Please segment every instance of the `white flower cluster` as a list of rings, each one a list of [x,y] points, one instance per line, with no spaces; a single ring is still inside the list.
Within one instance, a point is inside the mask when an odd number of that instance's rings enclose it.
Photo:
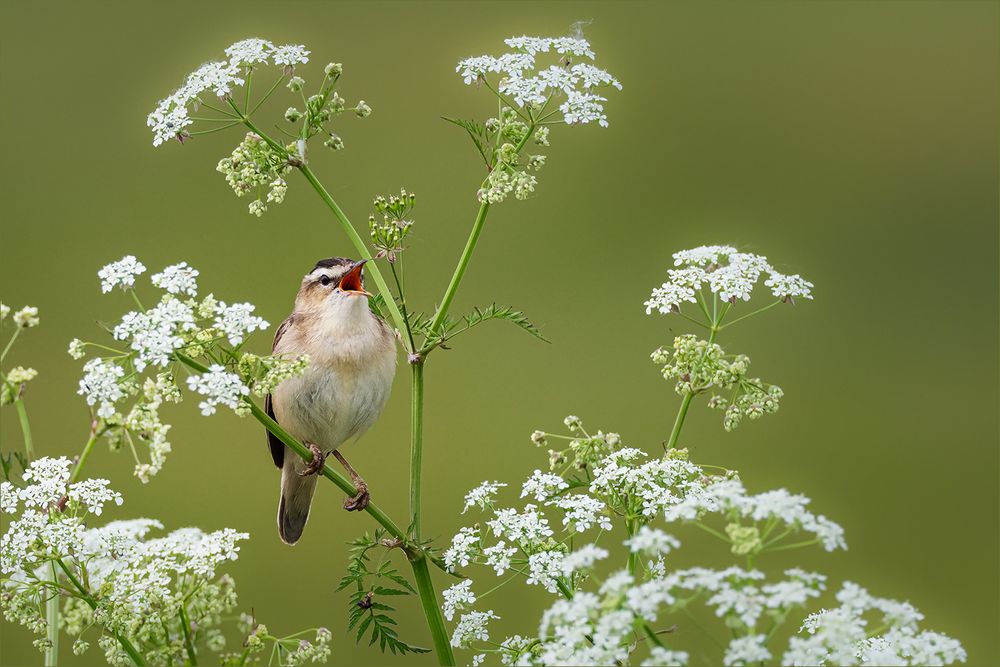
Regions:
[[[63,630],[79,635],[95,624],[107,633],[100,643],[112,656],[122,651],[115,636],[128,637],[152,664],[171,664],[170,652],[178,649],[162,636],[165,629],[178,623],[180,609],[187,609],[192,625],[205,630],[219,623],[221,614],[236,606],[232,580],[218,577],[217,568],[238,558],[238,543],[249,535],[229,529],[206,533],[196,528],[185,528],[156,539],[145,539],[148,533],[163,526],[153,519],[115,521],[92,528],[88,517],[100,514],[107,504],[122,505],[122,496],[111,489],[107,480],[90,478],[70,484],[71,461],[64,457],[39,459],[31,463],[23,476],[23,487],[7,481],[0,485],[0,509],[9,528],[0,540],[0,573],[4,575],[5,591],[0,603],[7,618],[41,633],[45,632],[44,606],[53,591],[60,590],[63,601]],[[77,649],[86,650],[86,643],[79,639]]]
[[[241,416],[250,412],[242,398],[251,393],[265,395],[281,382],[304,371],[309,361],[304,357],[290,359],[242,353],[230,369],[216,363],[213,351],[225,342],[235,348],[222,353],[222,358],[233,358],[250,333],[268,328],[268,322],[254,314],[255,307],[249,303],[226,304],[210,294],[198,300],[197,269],[182,261],[151,276],[151,283],[163,291],[160,301],[152,308],[127,312],[111,331],[114,339],[128,344],[128,351],[86,361],[78,393],[85,396],[101,421],[97,429],[117,449],[127,444],[134,453],[137,440],[149,443],[149,461],[136,461],[135,474],[144,482],[160,470],[171,447],[165,436],[171,427],[160,422],[159,409],[164,402],[180,402],[182,395],[168,367],[178,363],[180,353],[195,358],[204,356],[214,365],[210,373],[188,379],[188,387],[206,398],[199,403],[203,414],[213,414],[219,404],[232,408]],[[132,288],[145,267],[132,255],[108,265],[99,272],[105,292],[116,286]],[[89,344],[74,338],[67,351],[75,359],[84,359]],[[138,396],[131,409],[119,411],[119,404],[128,396]],[[140,376],[151,368],[163,370],[151,377]]]
[[[151,276],[151,283],[171,294],[185,294],[191,297],[197,296],[197,284],[196,279],[200,272],[184,262],[166,267],[162,272]]]
[[[203,415],[207,416],[215,413],[217,405],[221,404],[234,410],[240,408],[241,399],[249,394],[250,390],[242,381],[239,375],[229,372],[221,365],[213,364],[208,371],[200,375],[193,375],[187,378],[188,388],[206,397],[199,405]]]
[[[14,312],[12,319],[16,327],[23,329],[33,327],[38,325],[40,321],[38,315],[39,311],[37,307],[31,306],[25,306],[19,310]],[[0,320],[4,320],[11,311],[11,308],[5,304],[0,303]]]
[[[605,128],[608,124],[603,104],[608,99],[594,91],[602,88],[613,87],[621,91],[621,83],[610,74],[588,62],[573,63],[574,58],[596,59],[587,40],[577,37],[542,38],[522,36],[509,38],[505,42],[512,51],[497,57],[487,55],[464,59],[455,68],[466,84],[477,83],[491,74],[499,74],[498,91],[512,99],[518,107],[542,108],[554,94],[562,99],[559,108],[567,125],[576,125],[596,122]],[[556,62],[544,68],[537,62],[543,54],[552,54]]]
[[[145,272],[147,268],[132,255],[127,255],[121,259],[107,265],[98,271],[98,276],[101,281],[102,292],[107,293],[117,286],[123,289],[133,287],[135,283],[135,277]]]
[[[836,596],[840,606],[810,615],[803,623],[798,635],[789,639],[789,648],[782,657],[782,665],[944,665],[966,661],[967,655],[960,642],[955,639],[937,632],[920,630],[918,624],[924,616],[909,603],[872,596],[863,588],[851,582],[846,582]],[[869,627],[871,615],[879,618],[875,635]]]
[[[474,611],[477,598],[470,578],[445,591],[444,613],[449,620],[462,613],[452,644],[479,652],[473,660],[477,665],[493,653],[504,665],[686,665],[689,654],[671,647],[636,642],[636,636],[652,639],[658,626],[685,620],[674,615],[697,600],[705,604],[734,636],[717,659],[725,665],[757,665],[781,657],[783,665],[864,664],[949,664],[966,659],[960,643],[939,633],[922,632],[915,626],[923,617],[911,605],[873,597],[850,583],[837,596],[842,607],[809,616],[784,653],[774,647],[776,630],[799,610],[803,615],[826,591],[826,576],[790,567],[775,581],[753,566],[756,557],[770,550],[821,544],[827,550],[847,547],[840,526],[806,509],[810,499],[781,489],[750,495],[733,473],[713,474],[688,460],[687,451],[672,449],[657,459],[623,444],[617,433],[590,435],[578,416],[565,419],[570,437],[537,431],[531,437],[539,447],[556,438],[571,440],[567,449],[549,452],[553,472],[534,471],[521,486],[524,508],[495,508],[501,482],[486,482],[468,495],[463,513],[475,505],[493,515],[481,523],[460,530],[443,557],[450,570],[481,563],[503,577],[510,569],[524,576],[523,582],[560,596],[543,614],[535,638],[514,635],[499,643],[489,641],[487,625],[494,613]],[[667,559],[682,543],[654,523],[691,521],[730,544],[732,555],[747,559],[745,567],[668,569]],[[611,527],[616,518],[629,536],[617,552],[597,542]],[[602,565],[616,557],[628,562],[628,568],[602,573]],[[723,532],[702,522],[710,514],[721,515],[727,523]],[[595,527],[601,528],[591,543],[576,543],[578,534]],[[563,513],[561,533],[540,508]],[[813,534],[813,540],[784,542],[785,537],[804,531]],[[645,659],[633,655],[641,646],[650,648]],[[868,627],[873,611],[881,617]]]
[[[762,275],[767,274],[768,278],[764,282],[774,297],[784,301],[790,301],[797,297],[812,299],[812,283],[797,275],[786,275],[775,270],[764,256],[740,252],[732,246],[714,245],[680,251],[673,254],[675,268],[668,270],[669,280],[653,290],[651,296],[645,303],[647,315],[655,311],[665,314],[678,311],[683,303],[697,303],[696,297],[705,285],[724,302],[735,304],[739,301],[748,301],[755,286]]]
[[[206,63],[188,75],[183,85],[173,93],[159,102],[156,107],[147,117],[147,124],[153,132],[153,145],[157,146],[171,139],[182,137],[185,128],[193,123],[189,115],[189,107],[196,107],[207,92],[216,97],[225,98],[231,94],[233,88],[244,86],[246,73],[252,68],[270,63],[290,69],[299,64],[308,62],[309,51],[302,45],[285,45],[277,46],[266,40],[251,38],[235,43],[226,49],[227,60]]]
[[[753,522],[773,523],[782,522],[790,532],[800,530],[814,534],[816,541],[828,551],[847,548],[843,528],[822,515],[816,515],[806,509],[811,500],[803,495],[791,493],[784,489],[773,490],[754,495],[748,495],[741,481],[734,479],[717,481],[700,490],[694,490],[681,501],[666,508],[663,517],[669,522],[681,520],[695,520],[707,513],[717,513],[731,521],[749,519]]]

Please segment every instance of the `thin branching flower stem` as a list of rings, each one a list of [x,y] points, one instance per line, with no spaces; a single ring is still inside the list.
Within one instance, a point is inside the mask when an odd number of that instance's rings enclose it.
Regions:
[[[667,450],[675,448],[679,440],[681,430],[684,424],[687,412],[694,397],[694,392],[689,392],[685,394],[677,414],[670,436],[666,445]],[[708,341],[709,347],[713,344],[720,328],[716,325],[712,325]]]
[[[81,597],[92,609],[96,610],[98,605],[87,589],[77,578],[66,564],[60,559],[56,559],[55,563],[61,568],[68,578],[79,592]],[[136,666],[142,667],[146,664],[137,650],[126,637],[115,631],[114,636]]]

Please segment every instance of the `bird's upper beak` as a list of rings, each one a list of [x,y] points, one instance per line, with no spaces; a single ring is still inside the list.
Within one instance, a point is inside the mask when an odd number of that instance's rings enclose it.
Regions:
[[[342,278],[339,283],[339,287],[342,291],[367,296],[371,296],[371,294],[365,291],[363,285],[363,267],[368,260],[364,259],[354,264]]]

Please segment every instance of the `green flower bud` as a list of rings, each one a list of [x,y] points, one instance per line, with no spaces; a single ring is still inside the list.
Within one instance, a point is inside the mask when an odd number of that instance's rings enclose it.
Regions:
[[[326,76],[331,78],[335,78],[340,76],[342,72],[342,63],[328,63],[324,69]]]
[[[293,76],[287,83],[287,87],[290,91],[295,92],[301,91],[303,87],[305,82],[302,78],[297,76]]]
[[[725,530],[727,535],[732,541],[732,545],[731,550],[734,555],[746,555],[758,552],[762,548],[762,543],[759,532],[756,526],[743,526],[738,523],[733,523],[726,526]]]
[[[342,139],[337,135],[331,133],[329,137],[325,140],[323,145],[333,150],[340,150],[344,148],[344,143]]]
[[[301,119],[303,114],[294,107],[289,107],[286,111],[284,115],[285,119],[290,122],[296,122]]]

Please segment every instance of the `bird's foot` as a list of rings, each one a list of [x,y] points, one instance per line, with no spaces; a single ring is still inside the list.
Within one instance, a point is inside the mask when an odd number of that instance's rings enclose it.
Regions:
[[[344,501],[344,509],[348,511],[362,511],[366,509],[370,500],[370,494],[367,485],[361,480],[355,480],[355,485],[357,489],[357,493],[355,496],[348,498]]]
[[[320,447],[312,443],[307,443],[310,450],[312,452],[313,458],[299,474],[301,476],[307,476],[319,473],[325,464],[326,456]]]

